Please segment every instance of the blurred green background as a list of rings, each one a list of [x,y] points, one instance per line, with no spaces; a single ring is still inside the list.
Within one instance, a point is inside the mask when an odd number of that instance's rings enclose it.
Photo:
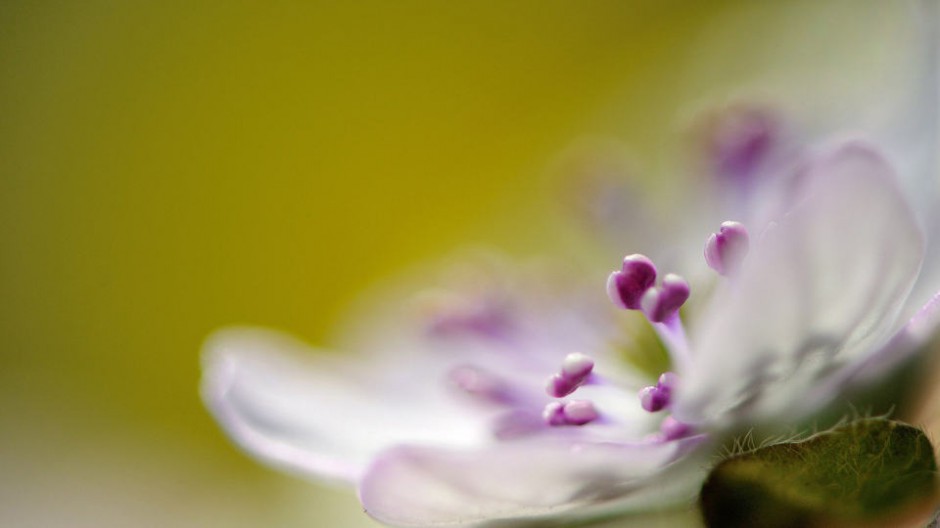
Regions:
[[[573,139],[612,134],[631,146],[641,164],[670,166],[680,108],[699,87],[683,84],[687,64],[697,64],[697,39],[721,22],[748,36],[775,27],[774,8],[746,2],[615,1],[339,2],[71,2],[3,0],[0,4],[0,326],[0,523],[4,526],[370,526],[351,494],[311,486],[267,470],[237,451],[221,434],[198,400],[199,344],[215,328],[240,322],[274,326],[323,344],[358,291],[414,264],[467,244],[496,245],[524,255],[559,244],[551,218],[558,214],[544,176],[550,163]],[[828,16],[836,21],[852,4],[843,2]],[[789,2],[786,9],[807,9],[814,2]]]

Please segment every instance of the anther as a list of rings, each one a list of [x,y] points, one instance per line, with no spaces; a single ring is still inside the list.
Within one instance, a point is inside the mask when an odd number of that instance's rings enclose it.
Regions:
[[[664,372],[659,378],[657,383],[657,387],[670,393],[676,388],[678,381],[678,375],[672,372]]]
[[[638,394],[642,408],[649,412],[658,412],[667,406],[669,402],[669,394],[666,392],[655,386],[649,386],[642,389]]]
[[[564,402],[553,401],[546,405],[543,412],[543,419],[546,424],[553,426],[582,426],[595,420],[600,416],[594,406],[590,401],[582,400],[574,400],[569,402]]]
[[[693,431],[691,426],[676,419],[671,416],[667,416],[660,425],[660,430],[663,440],[676,440],[690,435]]]
[[[581,353],[571,353],[566,356],[562,364],[560,372],[552,376],[548,381],[546,388],[546,392],[553,397],[563,397],[569,395],[582,385],[589,379],[594,367],[594,361],[589,357]]]
[[[638,254],[633,254],[624,258],[621,270],[612,272],[608,279],[607,286],[608,295],[615,304],[625,309],[640,309],[642,296],[655,284],[657,273],[656,267],[648,257]]]
[[[724,276],[735,273],[740,266],[749,248],[749,238],[747,230],[741,223],[730,221],[722,223],[718,232],[711,234],[705,244],[704,255],[707,265],[718,273]]]
[[[667,274],[663,279],[662,286],[655,288],[651,288],[642,296],[641,306],[644,313],[651,322],[658,323],[666,321],[674,316],[690,295],[690,288],[688,283],[680,276],[673,274]]]
[[[643,388],[638,395],[642,408],[649,412],[657,412],[669,406],[671,399],[672,393],[676,386],[678,380],[678,376],[671,372],[667,372],[661,375],[656,385]]]
[[[774,115],[766,109],[755,107],[738,107],[729,109],[718,115],[710,123],[707,147],[716,171],[720,176],[741,184],[746,184],[772,151],[780,133],[780,125]]]

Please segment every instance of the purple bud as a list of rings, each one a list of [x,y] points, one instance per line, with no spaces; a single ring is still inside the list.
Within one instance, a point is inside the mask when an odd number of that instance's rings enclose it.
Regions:
[[[706,263],[719,274],[724,276],[735,273],[742,263],[749,249],[749,236],[746,228],[738,222],[728,221],[722,223],[718,232],[711,234],[705,245],[704,254]]]
[[[611,273],[608,280],[607,287],[609,297],[618,306],[628,309],[639,309],[641,300],[645,292],[654,285],[657,274],[655,266],[650,259],[643,255],[633,254],[624,258],[622,269]]]
[[[665,321],[675,315],[690,295],[690,288],[687,282],[680,276],[673,274],[668,274],[664,277],[662,285],[658,288],[650,288],[644,295],[641,302],[643,312],[651,322],[657,323]]]

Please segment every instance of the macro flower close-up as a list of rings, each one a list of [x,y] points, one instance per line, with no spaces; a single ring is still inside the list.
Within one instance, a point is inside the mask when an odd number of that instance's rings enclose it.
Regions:
[[[148,2],[9,0],[0,3],[0,172],[3,176],[0,350],[0,526],[63,528],[531,527],[666,528],[937,527],[940,512],[940,0],[622,0],[552,1]]]
[[[780,432],[801,424],[843,395],[891,374],[927,343],[940,319],[940,295],[935,278],[933,206],[937,196],[935,68],[929,29],[924,29],[919,70],[900,83],[901,109],[926,112],[922,123],[909,113],[916,139],[859,120],[825,123],[813,131],[781,106],[741,98],[703,114],[693,134],[700,180],[693,205],[674,197],[667,225],[635,208],[618,224],[616,212],[646,201],[642,189],[611,197],[601,180],[601,196],[584,197],[587,215],[609,208],[598,246],[633,237],[653,256],[617,246],[626,256],[606,278],[595,267],[532,262],[515,262],[496,256],[458,255],[443,283],[424,272],[410,292],[365,298],[371,309],[348,356],[317,355],[303,343],[274,331],[235,327],[215,333],[205,345],[203,399],[225,430],[248,452],[289,471],[355,486],[366,514],[391,526],[461,526],[582,522],[673,507],[689,510],[723,442],[754,427]],[[803,526],[801,518],[778,526]]]
[[[661,273],[647,256],[630,254],[602,287],[559,293],[560,279],[534,270],[490,271],[523,275],[506,279],[513,287],[495,281],[464,292],[428,292],[414,300],[415,320],[394,322],[392,332],[369,344],[377,350],[372,356],[340,362],[304,360],[304,346],[276,333],[250,329],[223,330],[208,341],[204,398],[223,425],[242,447],[282,467],[355,484],[366,512],[395,526],[469,525],[483,522],[595,516],[610,511],[653,508],[684,499],[699,482],[702,462],[693,455],[711,445],[711,434],[761,420],[792,420],[821,407],[858,378],[885,373],[926,341],[940,317],[940,296],[921,307],[907,306],[924,258],[924,238],[887,161],[871,146],[852,141],[814,153],[782,174],[780,203],[760,204],[774,212],[750,234],[742,222],[725,222],[707,239],[701,264],[715,272],[708,299],[689,311],[679,310],[696,290],[680,275]],[[642,313],[669,354],[669,369],[646,387],[642,373],[618,361],[619,347],[632,346],[630,328],[618,323],[615,307]],[[684,314],[701,320],[687,332]]]

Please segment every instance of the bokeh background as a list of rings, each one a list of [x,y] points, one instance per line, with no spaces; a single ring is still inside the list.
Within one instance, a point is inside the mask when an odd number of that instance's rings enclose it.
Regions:
[[[550,166],[571,143],[585,137],[612,137],[628,146],[642,177],[670,186],[668,176],[683,171],[684,125],[689,111],[761,72],[772,72],[770,86],[834,93],[898,58],[872,42],[908,35],[890,2],[616,0],[612,1],[342,2],[161,2],[1,0],[0,10],[0,525],[23,527],[227,527],[372,526],[351,494],[301,482],[257,465],[225,440],[198,398],[200,344],[213,329],[238,322],[273,326],[324,344],[361,291],[422,262],[469,244],[494,246],[522,256],[567,247]],[[852,109],[851,98],[820,98]]]

